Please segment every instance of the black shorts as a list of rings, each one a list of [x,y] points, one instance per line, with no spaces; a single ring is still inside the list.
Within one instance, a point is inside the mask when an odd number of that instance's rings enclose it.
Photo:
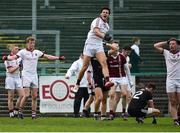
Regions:
[[[93,76],[94,80],[95,88],[98,87],[100,87],[101,88],[103,92],[107,91],[109,90],[105,88],[104,85],[104,78],[101,76],[95,75]]]
[[[146,116],[146,113],[143,113],[140,108],[128,108],[128,114],[133,117],[142,117]]]
[[[90,91],[89,95],[94,96],[95,96],[95,92],[91,90],[91,93]]]

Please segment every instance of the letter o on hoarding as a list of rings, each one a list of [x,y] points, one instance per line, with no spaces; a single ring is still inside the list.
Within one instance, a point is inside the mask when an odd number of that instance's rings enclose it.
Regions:
[[[63,101],[68,97],[69,93],[69,88],[66,82],[62,80],[57,80],[53,82],[50,87],[50,93],[53,99],[57,101]]]

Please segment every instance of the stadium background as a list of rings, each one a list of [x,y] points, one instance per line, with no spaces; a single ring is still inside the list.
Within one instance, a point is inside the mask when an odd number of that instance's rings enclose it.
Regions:
[[[154,50],[153,45],[156,41],[166,40],[172,37],[180,38],[180,7],[180,0],[25,0],[0,0],[0,54],[7,53],[6,45],[12,43],[17,43],[22,49],[25,43],[24,41],[26,37],[32,34],[37,37],[37,43],[36,48],[46,52],[47,54],[66,55],[66,61],[62,62],[58,62],[44,60],[40,60],[38,67],[38,71],[39,75],[63,75],[72,62],[78,58],[79,54],[82,50],[91,21],[97,16],[101,7],[105,6],[109,6],[112,11],[110,19],[111,33],[115,40],[120,40],[120,44],[124,45],[127,44],[131,44],[132,37],[137,36],[141,38],[141,43],[140,47],[141,55],[145,63],[140,65],[140,73],[133,73],[133,75],[140,77],[140,82],[145,83],[152,81],[158,85],[154,98],[157,106],[162,111],[164,115],[168,114],[167,101],[167,96],[165,92],[165,75],[166,71],[163,57]],[[7,95],[4,88],[5,70],[3,62],[0,60],[0,116],[6,116],[8,111],[7,104]],[[27,105],[25,114],[29,114],[31,110],[30,107],[30,98]]]

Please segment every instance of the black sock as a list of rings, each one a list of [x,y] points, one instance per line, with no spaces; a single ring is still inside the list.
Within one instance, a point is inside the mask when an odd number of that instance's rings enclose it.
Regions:
[[[114,118],[115,116],[115,112],[112,110],[110,110],[109,114],[112,115],[113,115]]]
[[[104,78],[105,79],[105,83],[108,82],[109,82],[109,76]]]
[[[174,119],[174,122],[178,122],[178,119]]]
[[[79,79],[77,79],[76,85],[80,85],[81,80]]]
[[[9,113],[13,112],[13,110],[9,110]]]
[[[106,115],[101,115],[101,117],[106,117]]]
[[[125,113],[126,109],[124,107],[122,113]]]
[[[100,112],[94,112],[95,115],[100,115]]]
[[[180,124],[180,116],[178,116],[178,121]]]
[[[15,112],[16,111],[20,110],[18,108],[14,108]]]

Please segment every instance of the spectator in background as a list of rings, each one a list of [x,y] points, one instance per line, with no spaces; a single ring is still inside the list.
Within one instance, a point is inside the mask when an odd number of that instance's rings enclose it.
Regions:
[[[74,107],[74,117],[76,118],[80,117],[80,114],[79,113],[82,99],[85,99],[83,100],[84,104],[84,106],[89,97],[88,90],[88,86],[89,82],[91,85],[91,81],[89,77],[88,79],[88,76],[91,76],[91,71],[89,71],[89,68],[85,73],[83,77],[78,90],[76,94],[75,92]],[[73,63],[69,69],[68,68],[66,75],[65,73],[65,78],[68,79],[69,79],[74,73],[77,77],[83,65],[83,59],[84,55],[82,54],[81,54],[79,59],[73,62]]]
[[[143,62],[142,61],[141,57],[140,56],[140,51],[139,47],[140,43],[140,38],[136,37],[135,36],[132,40],[133,45],[131,47],[132,51],[130,55],[130,62],[132,66],[131,71],[131,73],[139,73],[140,72],[139,69],[139,63]]]
[[[6,72],[5,87],[8,91],[8,105],[9,113],[9,117],[13,117],[12,118],[17,116],[21,101],[25,98],[25,94],[22,85],[22,80],[20,78],[20,69],[22,66],[22,62],[20,58],[19,59],[15,59],[11,61],[4,61],[5,66],[6,68]],[[14,44],[10,44],[9,46],[8,44],[8,49],[11,51],[10,56],[16,55],[19,50],[18,46]],[[15,108],[13,103],[15,90],[16,90],[18,94],[18,97]]]
[[[178,111],[180,104],[180,53],[179,49],[180,41],[175,38],[171,38],[170,40],[166,41],[162,41],[154,44],[155,49],[160,53],[163,54],[165,59],[167,71],[166,86],[166,91],[167,93],[170,106],[170,111],[171,117],[172,117],[174,121],[174,125],[180,125],[180,116],[178,116]],[[165,49],[164,47],[168,45],[169,46],[169,50]]]
[[[28,98],[31,93],[32,102],[31,104],[32,112],[32,119],[36,119],[37,117],[36,113],[37,107],[38,88],[38,78],[37,69],[38,59],[41,58],[45,57],[46,58],[49,60],[64,60],[65,58],[64,56],[58,57],[60,56],[55,56],[46,54],[39,50],[35,49],[36,41],[37,40],[33,37],[29,37],[27,38],[26,39],[26,48],[22,49],[16,54],[15,54],[12,56],[3,56],[2,60],[7,60],[11,61],[19,58],[19,56],[22,60],[23,65],[22,76],[23,86],[26,98],[21,102],[18,115],[19,115],[19,118],[23,119],[23,109]]]

